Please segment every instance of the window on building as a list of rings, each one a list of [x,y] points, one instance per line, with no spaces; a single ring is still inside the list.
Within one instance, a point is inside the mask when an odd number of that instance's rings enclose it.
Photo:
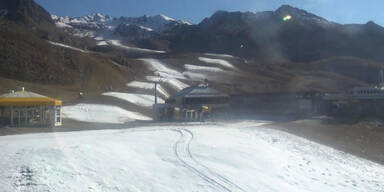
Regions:
[[[61,121],[61,108],[60,107],[56,107],[56,123],[60,123]]]

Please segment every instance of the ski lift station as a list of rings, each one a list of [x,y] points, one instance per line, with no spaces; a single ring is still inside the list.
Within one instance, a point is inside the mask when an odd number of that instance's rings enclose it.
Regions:
[[[214,110],[225,107],[229,105],[229,96],[207,85],[201,85],[195,86],[188,87],[182,90],[166,100],[165,104],[155,104],[154,107],[155,120],[160,121],[203,121],[207,118],[212,114]]]
[[[0,125],[8,125],[12,127],[30,127],[34,126],[43,127],[50,126],[50,127],[62,125],[61,111],[62,101],[51,98],[35,93],[24,90],[22,87],[19,91],[13,91],[13,90],[6,94],[0,95]]]

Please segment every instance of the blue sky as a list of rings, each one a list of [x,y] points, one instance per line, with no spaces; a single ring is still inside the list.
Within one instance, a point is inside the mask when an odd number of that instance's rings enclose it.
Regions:
[[[379,24],[384,25],[384,11],[381,10],[384,6],[384,0],[291,0],[35,0],[53,14],[72,16],[82,16],[90,13],[99,12],[108,14],[112,16],[141,16],[145,14],[149,15],[164,14],[174,18],[187,20],[196,23],[200,22],[203,18],[211,15],[217,10],[242,11],[250,11],[255,12],[269,10],[274,10],[283,4],[288,4],[296,7],[301,8],[330,20],[342,23],[365,23],[370,20],[372,20]]]

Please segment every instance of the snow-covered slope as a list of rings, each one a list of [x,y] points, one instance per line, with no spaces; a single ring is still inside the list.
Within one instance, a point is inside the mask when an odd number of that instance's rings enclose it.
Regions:
[[[148,191],[187,192],[197,191],[206,192],[274,192],[278,191],[291,192],[381,192],[384,188],[384,170],[383,166],[283,132],[263,128],[263,122],[243,122],[212,125],[170,125],[162,127],[142,127],[123,130],[108,130],[4,136],[0,137],[0,192],[25,191],[75,191],[79,192],[100,191],[116,192],[129,191],[150,192]]]
[[[235,69],[235,67],[229,62],[225,60],[221,59],[215,59],[203,57],[199,57],[198,59],[203,62],[210,64],[213,64],[221,66],[232,69]]]
[[[79,104],[72,106],[67,106],[63,107],[62,111],[63,113],[63,117],[66,118],[84,122],[101,123],[123,124],[124,123],[139,120],[151,120],[151,118],[137,112],[133,112],[125,110],[119,107],[106,105],[94,104]]]
[[[109,39],[111,38],[116,39],[123,39],[132,40],[152,37],[154,35],[163,33],[179,25],[192,25],[189,22],[175,19],[162,15],[135,17],[125,17],[115,18],[99,13],[93,14],[81,17],[63,17],[52,15],[52,18],[58,27],[65,28],[66,30],[74,35],[82,37],[90,37],[98,40]]]
[[[210,53],[206,53],[203,55],[216,57],[227,58],[234,58],[234,56],[227,54],[222,54]]]
[[[100,45],[111,45],[115,46],[124,50],[128,53],[159,53],[157,54],[167,53],[164,51],[156,50],[146,49],[134,47],[127,46],[122,44],[121,41],[117,40],[109,40],[107,41],[102,41],[97,44]]]
[[[217,67],[212,67],[204,66],[194,65],[186,64],[185,63],[184,68],[189,71],[200,72],[226,72],[222,69]]]
[[[154,87],[155,87],[154,83],[148,82],[137,81],[133,81],[128,83],[127,82],[127,87],[135,88],[140,89],[149,90],[153,90],[154,92]],[[161,86],[163,85],[157,85],[157,90],[161,97],[162,96],[163,98],[167,98],[171,95]]]
[[[130,93],[112,92],[106,92],[108,93],[103,93],[102,95],[114,97],[131,103],[142,107],[152,107],[152,106],[155,102],[154,103],[155,99],[153,95],[139,94]],[[164,103],[165,101],[163,99],[158,97],[157,100],[158,103]]]
[[[175,78],[186,78],[184,77],[183,77],[182,73],[176,70],[171,68],[164,63],[157,59],[145,58],[137,60],[141,61],[148,66],[148,69],[152,71],[156,74],[158,74],[162,77]]]

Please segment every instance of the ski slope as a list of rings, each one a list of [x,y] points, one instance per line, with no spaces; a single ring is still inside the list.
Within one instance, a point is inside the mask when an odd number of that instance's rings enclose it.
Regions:
[[[236,58],[234,56],[227,54],[220,54],[210,53],[206,53],[203,55],[215,57],[228,58]]]
[[[186,64],[185,63],[184,68],[189,71],[200,72],[226,72],[222,69],[217,67],[212,67],[202,66]]]
[[[134,81],[127,83],[127,87],[142,89],[150,90],[154,90],[155,85],[154,84],[154,83],[138,81]],[[167,98],[171,96],[170,95],[162,86],[163,85],[157,85],[157,90],[163,98]]]
[[[105,130],[59,133],[30,134],[26,135],[2,136],[0,142],[0,192],[23,191],[75,191],[79,192],[98,191],[120,192],[131,191],[150,192],[148,191],[192,192],[196,191],[203,192],[274,192],[278,191],[291,192],[380,192],[384,190],[384,166],[356,157],[284,132],[269,129],[264,127],[265,122],[247,121],[235,123],[200,124],[177,124],[165,126],[154,126],[115,130]]]
[[[155,102],[155,98],[153,95],[139,94],[128,93],[114,92],[105,92],[107,93],[103,93],[102,95],[114,97],[128,102],[142,107],[152,107]],[[165,103],[165,102],[162,98],[158,97],[157,100],[158,103]]]
[[[160,84],[165,84],[173,88],[174,90],[179,91],[189,86],[189,85],[186,84],[180,81],[179,79],[167,77],[160,77],[160,78],[156,76],[146,76],[146,78],[148,81],[152,81],[152,82],[156,81],[162,83]]]
[[[121,40],[110,40],[106,41],[107,44],[115,46],[123,49],[127,51],[127,52],[131,52],[148,53],[166,53],[165,51],[155,50],[140,48],[135,47],[131,47],[124,45],[119,41]]]
[[[96,104],[78,104],[71,106],[64,106],[62,109],[63,118],[71,119],[83,122],[100,123],[123,124],[127,122],[130,122],[138,120],[152,120],[151,118],[137,112],[128,111],[119,107],[115,106]]]
[[[159,60],[157,59],[146,58],[138,59],[138,60],[143,62],[143,63],[148,66],[148,69],[152,71],[157,74],[158,74],[162,77],[171,78],[184,78],[182,74],[178,71],[169,67],[165,64]]]
[[[217,65],[231,69],[237,69],[234,66],[234,65],[227,61],[222,59],[215,59],[203,57],[198,57],[199,60],[206,63],[210,64],[214,64]]]

